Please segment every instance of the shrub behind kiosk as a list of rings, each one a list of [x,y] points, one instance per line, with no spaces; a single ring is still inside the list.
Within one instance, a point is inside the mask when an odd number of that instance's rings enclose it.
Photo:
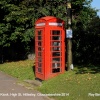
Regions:
[[[65,36],[64,21],[55,17],[51,16],[46,16],[48,17],[43,17],[37,20],[35,24],[35,52],[36,56],[35,67],[35,74],[36,78],[38,78],[42,80],[46,80],[59,74],[64,73],[65,69]]]

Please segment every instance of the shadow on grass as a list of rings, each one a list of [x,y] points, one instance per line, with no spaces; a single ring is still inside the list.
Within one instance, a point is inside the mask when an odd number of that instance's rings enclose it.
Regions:
[[[87,65],[83,65],[81,66],[77,66],[77,69],[73,70],[77,73],[75,74],[84,74],[89,73],[93,74],[100,73],[100,65],[96,66],[92,65],[89,65],[85,66]]]
[[[35,75],[35,71],[36,71],[35,65],[33,65],[32,68],[34,75]],[[35,78],[35,80],[39,81],[37,82],[41,82],[43,81],[35,76]]]
[[[32,70],[35,76],[35,65],[33,65],[32,68]]]

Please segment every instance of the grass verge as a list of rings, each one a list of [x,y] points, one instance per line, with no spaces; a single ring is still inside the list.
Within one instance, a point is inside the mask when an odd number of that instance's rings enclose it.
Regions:
[[[65,73],[58,76],[47,81],[44,81],[42,87],[38,88],[39,90],[40,91],[45,94],[56,94],[54,93],[59,94],[63,95],[61,96],[54,96],[52,97],[56,99],[54,100],[100,100],[100,70],[99,72],[100,68],[100,67],[90,65],[92,66],[90,67],[91,66],[83,67],[84,66],[78,67],[74,67],[76,68],[72,71],[65,72]]]
[[[44,94],[60,94],[60,96],[49,96],[57,100],[100,100],[100,67],[90,65],[88,68],[88,66],[84,67],[85,66],[78,67],[74,67],[76,68],[72,71],[65,72],[64,74],[58,75],[58,76],[43,82],[42,86],[37,88],[38,90]],[[23,61],[22,61],[6,63],[0,65],[0,70],[1,70],[15,77],[20,79],[21,80],[31,79],[31,80],[35,78],[32,66],[33,66],[33,61],[27,60]],[[94,95],[94,96],[92,95],[93,93]]]
[[[30,80],[34,79],[35,75],[34,77],[33,66],[33,61],[31,60],[27,60],[23,61],[11,62],[3,63],[5,64],[0,64],[0,70],[3,71],[8,74],[21,80],[23,80],[30,79]]]

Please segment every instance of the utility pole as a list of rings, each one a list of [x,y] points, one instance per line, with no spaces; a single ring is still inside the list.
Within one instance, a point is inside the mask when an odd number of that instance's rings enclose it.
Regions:
[[[72,56],[72,38],[71,40],[72,36],[72,11],[71,4],[71,0],[67,0],[67,8],[66,6],[67,14],[67,31],[66,29],[67,37],[67,69],[69,70],[73,69]]]
[[[65,67],[68,67],[64,69],[70,70],[73,69],[73,65],[72,56],[72,13],[71,0],[64,0],[64,2],[63,3],[59,3],[61,4],[65,3],[66,5],[67,15],[66,26],[67,24],[66,35],[67,37],[66,42],[67,46],[66,44],[66,52],[67,50],[66,56],[66,60],[67,66]],[[55,3],[55,0],[48,0],[46,1],[53,3],[50,5],[52,6],[53,4],[54,1]],[[51,6],[51,16],[52,14],[52,8]]]

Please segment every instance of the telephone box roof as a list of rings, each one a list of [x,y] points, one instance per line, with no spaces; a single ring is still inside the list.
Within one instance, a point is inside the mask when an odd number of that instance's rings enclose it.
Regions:
[[[47,16],[45,17],[38,18],[41,19],[46,20],[47,21],[53,19],[57,19],[61,21],[64,21],[60,19],[53,16]]]
[[[52,26],[58,26],[56,27],[61,26],[59,27],[64,27],[65,22],[59,18],[52,16],[45,16],[47,17],[42,17],[36,20],[35,25],[35,27],[39,27]]]

